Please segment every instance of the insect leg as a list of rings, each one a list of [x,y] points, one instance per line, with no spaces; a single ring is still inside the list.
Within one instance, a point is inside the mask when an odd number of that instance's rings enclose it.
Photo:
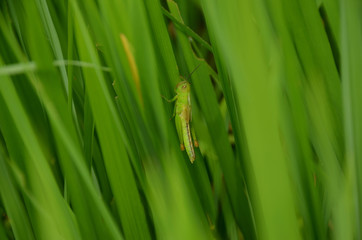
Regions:
[[[191,131],[194,142],[194,146],[197,147],[199,147],[199,144],[196,138],[195,130],[194,129],[192,125],[191,126]]]
[[[174,108],[172,117],[168,120],[170,120],[175,117],[176,113],[176,105]]]
[[[175,118],[175,120],[177,132],[179,139],[180,143],[180,147],[181,151],[184,151],[185,149],[183,138],[183,134],[182,129],[181,119],[179,115],[178,114]]]
[[[176,100],[178,96],[179,95],[176,95],[171,99],[170,100],[165,97],[166,96],[161,95],[162,99],[163,98],[168,102],[172,102]]]

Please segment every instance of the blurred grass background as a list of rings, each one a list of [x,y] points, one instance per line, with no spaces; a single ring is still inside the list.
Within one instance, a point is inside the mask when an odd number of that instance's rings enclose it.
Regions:
[[[362,2],[358,0],[230,0],[226,1],[206,0],[87,0],[54,1],[50,0],[4,0],[0,8],[0,239],[344,239],[361,239],[362,195],[362,64]],[[186,153],[180,151],[174,121],[169,121],[174,107],[162,99],[161,95],[171,99],[181,75],[186,77],[198,66],[191,78],[193,123],[200,145],[196,152],[195,164],[191,164]]]

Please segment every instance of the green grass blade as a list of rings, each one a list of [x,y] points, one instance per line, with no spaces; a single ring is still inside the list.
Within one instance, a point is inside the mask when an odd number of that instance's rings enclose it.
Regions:
[[[209,43],[208,43],[197,34],[190,28],[180,21],[165,9],[163,7],[161,12],[171,20],[173,21],[173,22],[178,28],[181,31],[185,34],[193,38],[210,51],[212,52],[213,51],[212,48]]]
[[[360,65],[362,61],[362,5],[359,0],[230,0],[226,1],[208,0],[161,1],[157,0],[66,0],[5,0],[0,8],[0,239],[213,239],[361,239],[362,174],[360,170],[362,114],[359,106],[362,72]],[[174,120],[170,120],[175,104],[164,101],[161,97],[172,98],[181,74],[191,83],[192,123],[200,146],[195,148],[196,160],[192,165],[186,152],[181,151]]]
[[[8,108],[9,112],[18,132],[23,140],[25,148],[24,151],[26,151],[30,161],[26,162],[27,168],[32,171],[29,177],[30,179],[30,184],[34,192],[35,196],[42,205],[42,207],[51,217],[46,217],[39,213],[34,213],[33,217],[37,217],[36,230],[37,237],[41,236],[46,238],[63,235],[65,237],[69,239],[79,239],[80,237],[75,227],[65,203],[62,199],[61,195],[53,178],[46,160],[43,154],[33,129],[18,98],[14,88],[10,80],[2,77],[0,83],[0,90],[3,98],[2,109],[7,106],[17,106],[16,108],[12,107]],[[3,133],[5,125],[2,123],[1,128]],[[58,228],[62,225],[62,230]],[[45,228],[41,228],[44,226],[48,226]]]
[[[362,18],[359,10],[362,6],[361,2],[348,0],[349,1],[341,1],[341,25],[342,31],[341,39],[342,47],[341,52],[342,66],[342,78],[343,98],[345,122],[346,148],[347,169],[350,176],[347,186],[351,188],[347,200],[347,204],[349,204],[349,209],[353,209],[351,205],[357,206],[354,214],[355,219],[347,218],[341,214],[345,214],[341,211],[339,217],[335,217],[341,226],[336,237],[340,239],[346,236],[357,238],[361,238],[362,200],[362,175],[361,168],[362,150],[361,146],[362,136],[361,128],[362,112],[360,106],[362,99],[360,91],[362,84],[362,70],[359,65],[362,60],[362,47],[360,43],[362,40]],[[352,229],[352,224],[356,225]]]
[[[253,230],[253,223],[251,219],[251,212],[249,208],[248,201],[242,189],[237,188],[243,183],[242,178],[241,171],[236,163],[230,146],[228,140],[225,127],[223,129],[223,121],[220,112],[216,110],[219,108],[217,103],[215,94],[211,85],[210,78],[207,69],[201,67],[192,75],[192,83],[196,93],[197,98],[200,104],[201,110],[204,113],[206,122],[213,141],[213,146],[220,162],[220,164],[224,172],[228,175],[224,175],[228,191],[231,196],[231,199],[234,210],[237,213],[235,217],[241,225],[242,224],[248,237],[255,237],[255,233]],[[178,37],[183,50],[185,59],[190,73],[193,69],[204,61],[196,59],[187,37],[182,35]],[[178,8],[175,2],[171,1],[167,1],[171,12],[179,21],[182,21]]]
[[[261,238],[274,239],[286,238],[295,239],[299,238],[297,220],[294,211],[293,192],[288,177],[287,164],[279,138],[278,127],[278,121],[279,115],[277,102],[279,97],[278,87],[280,75],[280,60],[275,48],[274,42],[269,23],[262,26],[255,25],[253,20],[267,22],[267,16],[262,2],[256,3],[231,1],[224,5],[211,2],[204,1],[203,6],[206,17],[212,26],[216,37],[215,41],[223,53],[223,57],[230,67],[230,72],[241,111],[247,142],[249,149],[252,166],[246,166],[250,172],[249,176],[255,174],[255,183],[252,178],[250,183],[251,199],[256,210],[255,216],[257,228]],[[276,213],[279,217],[277,221],[273,220]],[[273,59],[272,64],[268,64],[268,59]]]
[[[111,186],[115,195],[119,215],[122,223],[122,227],[126,238],[145,239],[150,238],[149,231],[145,217],[144,209],[142,205],[136,185],[130,163],[124,146],[121,141],[122,137],[121,133],[122,129],[117,116],[115,106],[111,99],[101,72],[99,71],[93,71],[83,70],[84,75],[89,80],[86,83],[86,89],[89,96],[91,96],[90,101],[91,108],[94,115],[96,128],[100,141],[105,163]],[[87,59],[94,63],[98,63],[98,59],[92,46],[91,40],[86,28],[77,4],[73,1],[72,6],[74,10],[77,33],[77,45],[80,51],[80,55],[83,59]]]
[[[4,207],[6,208],[8,217],[11,219],[12,223],[11,223],[15,238],[20,240],[25,239],[35,239],[34,236],[29,218],[28,219],[26,209],[22,201],[21,196],[16,188],[16,185],[11,176],[7,165],[5,155],[2,149],[0,151],[0,188],[1,198],[4,203]]]

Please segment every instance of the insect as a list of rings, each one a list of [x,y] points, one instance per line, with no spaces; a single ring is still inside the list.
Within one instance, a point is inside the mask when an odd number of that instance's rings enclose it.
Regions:
[[[194,148],[199,146],[195,133],[193,126],[191,124],[192,120],[191,103],[191,92],[190,83],[185,79],[181,76],[181,81],[177,84],[175,90],[176,94],[170,101],[164,97],[165,101],[171,102],[176,101],[172,118],[175,117],[175,121],[177,132],[180,142],[180,148],[182,152],[185,148],[191,163],[195,162],[195,153]],[[190,75],[196,70],[199,66],[194,69]]]

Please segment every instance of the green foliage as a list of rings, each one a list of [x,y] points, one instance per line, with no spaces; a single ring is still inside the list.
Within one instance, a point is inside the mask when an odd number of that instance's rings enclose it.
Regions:
[[[362,3],[357,0],[227,0],[162,1],[156,0],[71,0],[63,1],[41,0],[7,0],[0,7],[0,239],[360,239],[362,216],[362,112],[360,108],[362,83]],[[173,106],[160,97],[172,98],[176,84],[180,81],[180,74],[189,79],[192,91],[192,122],[201,147],[195,149],[196,159],[192,165],[186,153],[181,151],[172,115]]]

